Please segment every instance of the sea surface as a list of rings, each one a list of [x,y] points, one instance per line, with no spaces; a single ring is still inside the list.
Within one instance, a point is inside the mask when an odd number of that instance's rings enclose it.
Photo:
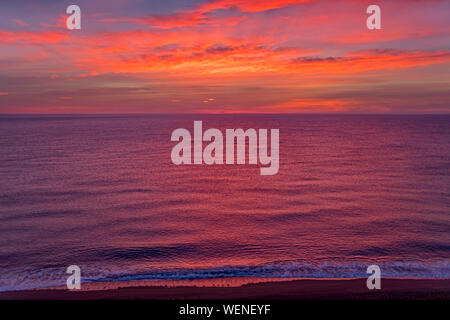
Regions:
[[[155,115],[136,116],[0,116],[0,291],[66,285],[66,268],[71,265],[81,266],[83,282],[131,280],[167,280],[249,278],[339,278],[367,277],[366,270],[370,264],[379,264],[383,277],[408,278],[450,278],[450,115],[444,115]],[[276,176],[260,176],[260,165],[173,165],[170,152],[176,143],[170,141],[172,131],[183,127],[193,132],[193,120],[202,120],[204,129],[259,128],[280,130],[280,169]]]

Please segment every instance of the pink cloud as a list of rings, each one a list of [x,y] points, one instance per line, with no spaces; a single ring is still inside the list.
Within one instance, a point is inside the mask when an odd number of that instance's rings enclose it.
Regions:
[[[23,27],[29,26],[30,25],[22,20],[18,19],[13,19],[14,22],[20,26]]]

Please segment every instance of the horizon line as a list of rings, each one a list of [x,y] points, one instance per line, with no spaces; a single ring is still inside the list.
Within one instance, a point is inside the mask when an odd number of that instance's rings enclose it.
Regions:
[[[404,115],[450,115],[450,112],[444,113],[439,113],[435,112],[425,113],[424,112],[418,113],[378,113],[364,112],[332,113],[306,113],[302,112],[296,113],[273,113],[247,112],[225,113],[199,113],[193,112],[191,113],[0,113],[0,117],[3,116],[150,116],[155,115],[153,116],[163,115],[167,116],[188,115],[288,115],[337,115],[335,116],[342,115]]]

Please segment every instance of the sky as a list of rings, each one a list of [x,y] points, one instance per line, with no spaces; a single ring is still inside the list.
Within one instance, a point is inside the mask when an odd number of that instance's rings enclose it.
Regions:
[[[0,5],[0,114],[48,114],[186,113],[450,113],[450,0],[377,0],[371,1],[349,0],[164,0],[70,0],[3,1]],[[66,7],[76,3],[81,9],[81,30],[67,30],[66,25]],[[381,7],[381,30],[370,30],[366,27],[367,7],[375,3]]]

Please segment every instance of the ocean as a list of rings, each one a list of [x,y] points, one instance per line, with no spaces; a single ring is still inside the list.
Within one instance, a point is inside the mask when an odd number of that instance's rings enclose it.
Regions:
[[[405,278],[450,278],[450,115],[204,115],[0,116],[0,291],[65,286],[68,266],[77,265],[81,267],[83,283],[140,280],[157,280],[162,281],[204,279],[264,278],[344,278],[367,277],[366,268],[372,264],[380,265],[382,277]],[[204,130],[209,128],[280,129],[280,165],[278,175],[260,176],[260,165],[174,165],[171,161],[171,150],[176,143],[170,140],[172,130],[186,128],[192,132],[194,119],[203,121]]]

